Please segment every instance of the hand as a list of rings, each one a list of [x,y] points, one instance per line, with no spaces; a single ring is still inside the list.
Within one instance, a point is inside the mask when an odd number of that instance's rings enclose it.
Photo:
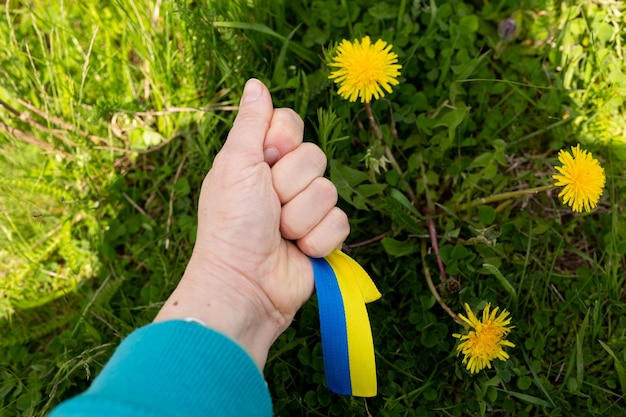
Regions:
[[[323,257],[340,245],[350,232],[347,217],[336,205],[337,191],[333,184],[323,177],[326,166],[326,156],[318,147],[310,143],[303,143],[303,122],[295,112],[289,109],[274,109],[268,89],[256,79],[246,84],[237,117],[224,145],[202,185],[199,204],[199,221],[197,239],[190,262],[180,283],[157,316],[156,321],[178,318],[194,317],[239,342],[252,356],[259,367],[263,368],[271,344],[288,327],[297,311],[312,294],[314,287],[312,266],[307,256]]]

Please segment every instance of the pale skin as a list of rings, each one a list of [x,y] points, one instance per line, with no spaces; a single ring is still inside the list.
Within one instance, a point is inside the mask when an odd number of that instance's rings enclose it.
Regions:
[[[293,110],[282,108],[274,109],[269,91],[260,81],[251,78],[246,85],[235,122],[222,149],[216,157],[212,168],[204,179],[199,200],[197,241],[183,277],[156,317],[155,322],[176,319],[195,318],[239,343],[251,356],[259,368],[263,370],[271,344],[290,325],[296,312],[313,293],[314,286],[312,265],[308,257],[323,257],[342,244],[350,231],[347,216],[337,206],[337,190],[329,180],[323,177],[327,158],[318,146],[303,142],[303,121]]]

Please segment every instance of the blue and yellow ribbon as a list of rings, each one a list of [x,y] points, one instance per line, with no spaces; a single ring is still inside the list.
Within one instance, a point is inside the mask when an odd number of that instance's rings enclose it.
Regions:
[[[313,266],[320,318],[323,357],[327,384],[330,390],[339,394],[366,397],[376,396],[377,391],[376,372],[373,341],[370,323],[365,304],[379,299],[381,295],[366,271],[354,260],[340,251],[336,250],[324,258],[311,258]]]

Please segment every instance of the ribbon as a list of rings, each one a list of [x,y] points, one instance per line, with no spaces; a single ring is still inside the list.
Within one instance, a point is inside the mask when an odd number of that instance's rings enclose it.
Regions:
[[[314,271],[314,277],[319,309],[323,357],[327,384],[330,390],[339,394],[363,397],[371,397],[377,394],[376,372],[373,341],[370,323],[365,304],[379,299],[381,295],[366,271],[354,260],[340,251],[336,250],[324,258],[311,258]]]

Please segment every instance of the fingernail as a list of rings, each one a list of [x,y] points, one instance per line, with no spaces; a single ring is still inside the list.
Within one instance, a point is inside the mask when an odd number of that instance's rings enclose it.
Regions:
[[[279,158],[279,154],[277,150],[274,147],[264,148],[264,160],[267,164],[271,166],[277,162]]]
[[[241,101],[242,103],[247,102],[255,101],[259,99],[263,92],[263,84],[259,80],[255,79],[250,79],[246,83]]]

